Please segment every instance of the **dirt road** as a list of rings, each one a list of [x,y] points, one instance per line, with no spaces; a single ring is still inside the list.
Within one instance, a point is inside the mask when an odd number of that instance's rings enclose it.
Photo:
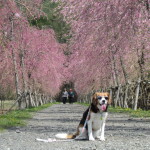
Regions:
[[[70,141],[64,142],[60,141],[56,142],[48,143],[36,141],[36,138],[46,139],[53,138],[56,133],[65,132],[74,133],[79,122],[86,107],[76,104],[56,104],[35,114],[33,118],[28,121],[28,125],[25,127],[18,127],[10,129],[6,132],[0,133],[0,150],[150,150],[150,119],[141,119],[131,118],[127,115],[123,114],[117,114],[109,113],[108,119],[106,123],[106,127],[105,134],[106,140],[105,142],[97,141]]]

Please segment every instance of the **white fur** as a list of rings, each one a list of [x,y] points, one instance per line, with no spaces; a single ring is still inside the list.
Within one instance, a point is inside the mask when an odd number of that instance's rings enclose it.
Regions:
[[[95,113],[91,112],[90,119],[88,122],[88,130],[89,140],[94,141],[96,138],[102,141],[105,141],[104,132],[105,128],[105,124],[107,117],[108,113],[107,112],[103,112]]]
[[[67,133],[58,133],[60,134],[56,134],[55,137],[61,139],[66,139],[67,137]]]
[[[99,101],[98,99],[100,105],[104,104],[103,103],[104,100],[106,105],[108,102],[103,95],[102,97]]]
[[[85,128],[83,132],[83,128],[79,128],[79,130],[80,134],[74,139],[79,140],[83,139],[81,140],[85,139],[88,139],[88,133],[86,129]]]

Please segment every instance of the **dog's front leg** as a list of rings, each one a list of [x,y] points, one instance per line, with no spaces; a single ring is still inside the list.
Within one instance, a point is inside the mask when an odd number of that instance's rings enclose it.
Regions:
[[[105,125],[108,114],[106,111],[105,114],[104,112],[102,118],[103,118],[102,122],[101,131],[100,139],[101,141],[105,141],[104,133],[105,129]]]
[[[92,120],[89,120],[88,123],[88,136],[90,141],[94,141],[95,140],[93,136],[92,129]]]

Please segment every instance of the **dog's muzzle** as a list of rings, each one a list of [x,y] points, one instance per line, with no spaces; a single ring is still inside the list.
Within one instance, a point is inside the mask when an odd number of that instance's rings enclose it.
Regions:
[[[107,109],[107,103],[108,97],[104,97],[98,96],[97,98],[99,102],[100,108],[103,112],[104,111]]]

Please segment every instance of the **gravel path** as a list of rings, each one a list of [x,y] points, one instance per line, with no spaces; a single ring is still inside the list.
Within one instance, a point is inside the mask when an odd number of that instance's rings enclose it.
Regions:
[[[119,114],[109,113],[108,119],[106,123],[106,127],[105,134],[106,140],[105,142],[97,141],[71,141],[63,142],[61,141],[49,143],[41,142],[34,140],[37,138],[47,139],[51,137],[54,138],[55,133],[66,132],[73,133],[75,132],[79,122],[86,107],[76,104],[56,104],[35,114],[33,118],[28,121],[28,125],[25,127],[19,128],[12,128],[6,132],[0,133],[0,150],[101,150],[150,150],[150,119],[141,119],[129,118],[129,116],[124,114]]]

